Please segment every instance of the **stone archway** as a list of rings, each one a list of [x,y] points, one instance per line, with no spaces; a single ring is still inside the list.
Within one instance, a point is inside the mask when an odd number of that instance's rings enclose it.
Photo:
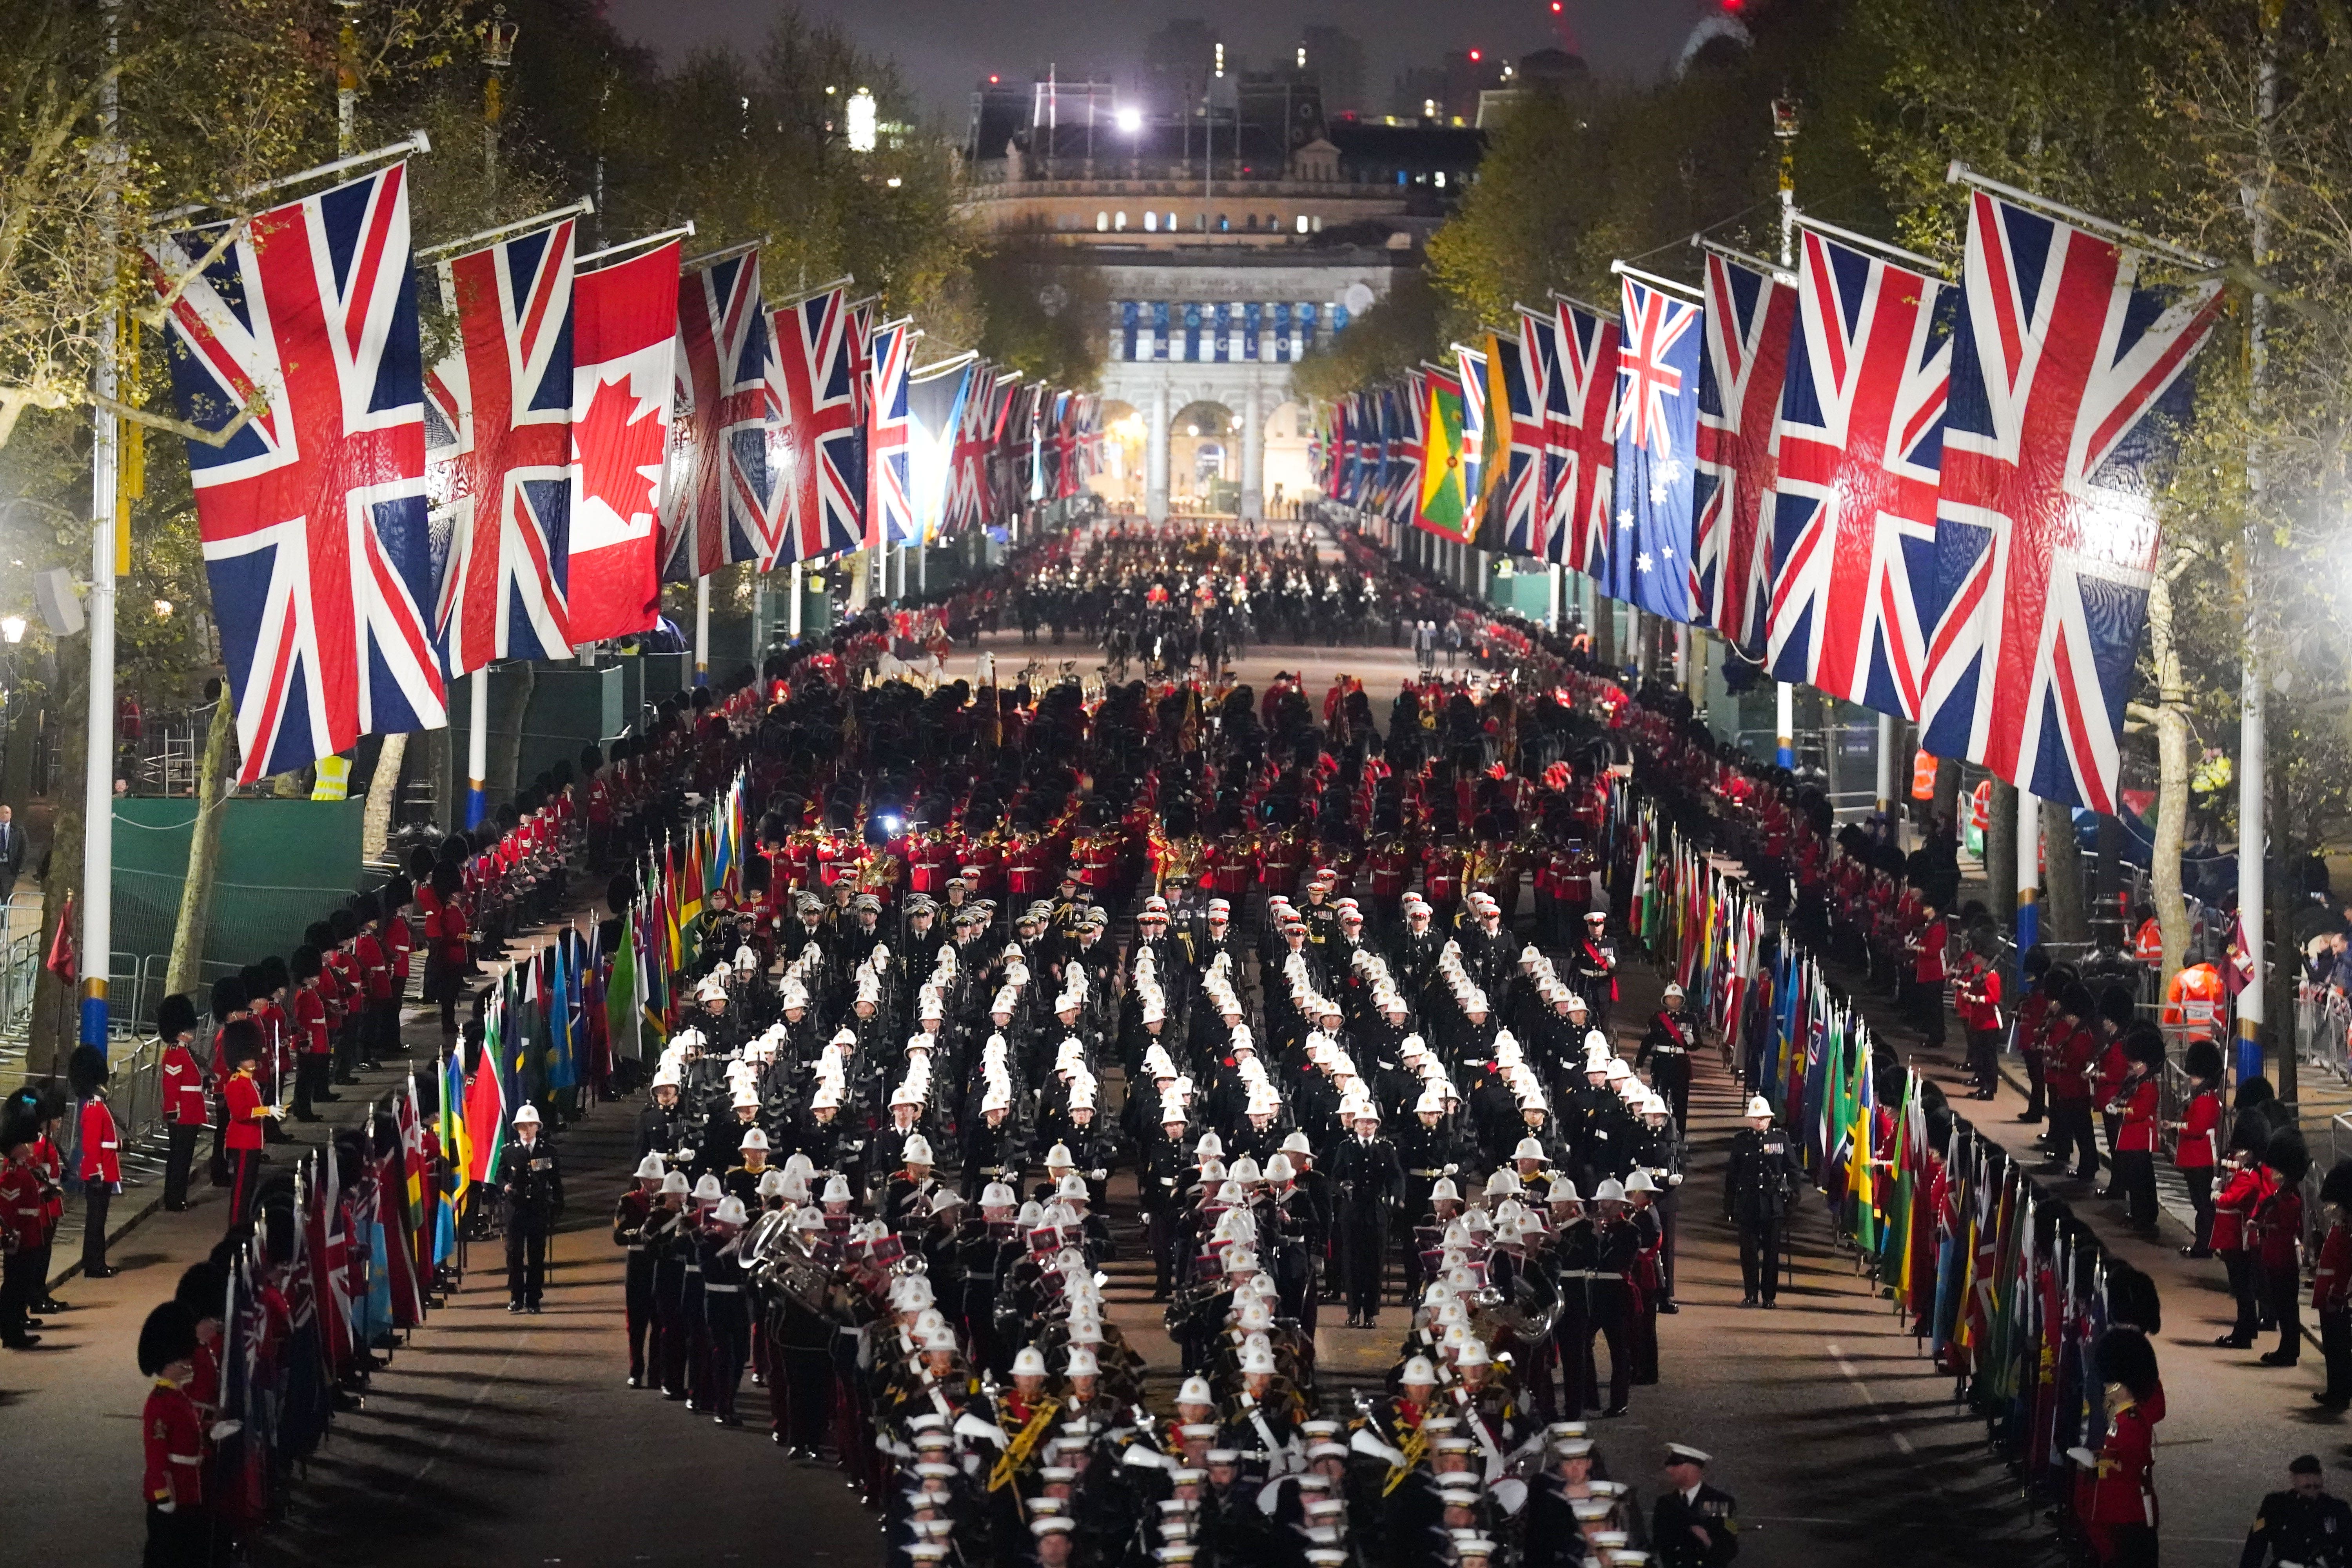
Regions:
[[[1238,487],[1240,417],[1228,404],[1211,398],[1196,398],[1173,413],[1169,432],[1170,507],[1180,511],[1237,514],[1240,509]]]

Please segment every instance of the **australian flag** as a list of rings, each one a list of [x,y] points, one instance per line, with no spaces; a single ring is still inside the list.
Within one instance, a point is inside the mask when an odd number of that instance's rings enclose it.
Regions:
[[[1614,471],[1615,515],[1601,591],[1642,609],[1684,624],[1703,619],[1695,604],[1694,521],[1695,474],[1702,342],[1702,307],[1626,276],[1622,280]]]

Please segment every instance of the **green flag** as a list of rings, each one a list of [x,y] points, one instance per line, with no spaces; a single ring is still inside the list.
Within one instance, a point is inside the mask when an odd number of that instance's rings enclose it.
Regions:
[[[1424,452],[1415,523],[1424,530],[1458,542],[1469,543],[1475,531],[1475,518],[1468,501],[1466,467],[1473,456],[1465,449],[1463,393],[1457,377],[1434,370],[1428,376],[1424,415]]]
[[[633,922],[625,921],[622,937],[616,947],[604,997],[609,1047],[615,1059],[642,1060],[639,1026],[640,1012]]]

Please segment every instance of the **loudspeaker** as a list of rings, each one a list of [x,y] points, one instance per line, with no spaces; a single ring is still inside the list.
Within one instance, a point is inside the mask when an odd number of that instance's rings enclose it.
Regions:
[[[36,604],[44,624],[53,635],[62,637],[77,635],[83,630],[84,617],[70,571],[65,568],[58,568],[37,574],[34,583]]]

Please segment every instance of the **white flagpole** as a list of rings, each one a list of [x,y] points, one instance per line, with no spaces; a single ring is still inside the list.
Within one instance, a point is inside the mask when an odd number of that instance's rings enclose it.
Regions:
[[[695,686],[699,687],[707,684],[710,601],[709,578],[703,576],[696,579],[695,669]]]
[[[119,470],[119,420],[108,406],[119,396],[119,320],[110,308],[101,327],[94,385],[101,405],[93,415],[91,581],[87,616],[89,638],[80,947],[79,1042],[106,1051],[109,1033],[113,799],[115,763],[115,628]],[[117,78],[110,73],[101,88],[100,112],[107,142],[98,156],[115,163],[121,151],[113,143],[119,106]],[[117,239],[119,195],[110,182],[103,199],[102,233],[110,256]],[[108,55],[119,53],[117,5],[106,5]]]
[[[466,805],[466,826],[469,831],[479,826],[487,813],[487,721],[489,688],[488,664],[471,671],[468,699],[468,785]]]

